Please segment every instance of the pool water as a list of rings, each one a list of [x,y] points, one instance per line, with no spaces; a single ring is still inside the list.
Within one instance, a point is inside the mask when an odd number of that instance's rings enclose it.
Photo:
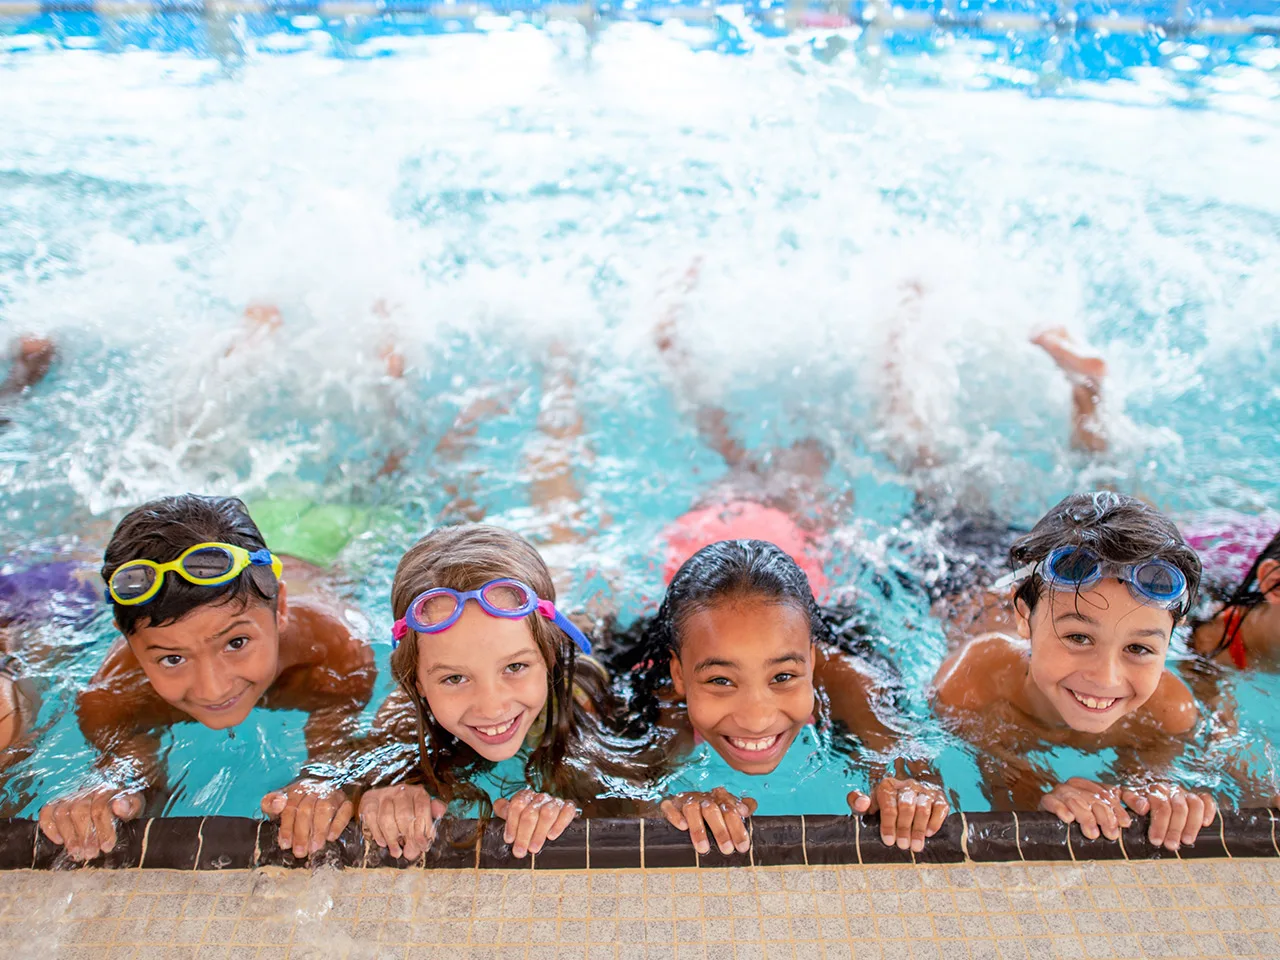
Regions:
[[[1280,50],[1272,37],[1094,55],[1102,40],[1082,39],[1048,87],[1019,39],[926,35],[888,45],[873,62],[855,28],[778,35],[731,16],[709,27],[617,22],[589,35],[577,24],[494,23],[479,32],[405,37],[370,48],[283,43],[308,28],[268,32],[233,69],[177,43],[110,52],[33,29],[6,32],[1,67],[0,130],[0,338],[33,329],[59,340],[61,361],[0,432],[0,552],[19,564],[100,550],[115,518],[144,499],[185,490],[360,505],[380,519],[341,554],[337,587],[374,636],[381,676],[367,719],[390,689],[388,584],[401,551],[435,521],[460,515],[459,501],[536,539],[548,532],[527,491],[548,355],[567,356],[585,426],[574,475],[583,495],[579,546],[554,552],[568,584],[562,607],[616,611],[624,624],[653,611],[661,596],[660,531],[725,476],[653,348],[653,329],[686,266],[701,257],[701,282],[683,298],[680,326],[707,395],[726,407],[743,442],[760,451],[816,436],[835,452],[827,484],[854,497],[827,536],[835,598],[855,599],[903,677],[909,726],[964,810],[985,808],[973,752],[929,721],[927,686],[948,648],[924,583],[941,536],[917,507],[918,495],[1025,526],[1069,491],[1113,484],[1185,517],[1218,506],[1255,514],[1280,502],[1280,278],[1280,181],[1269,174],[1280,151]],[[261,712],[231,735],[182,724],[164,738],[175,814],[254,814],[264,790],[290,780],[304,756],[301,714]],[[89,625],[33,624],[25,639],[53,650],[31,669],[44,693],[36,749],[9,771],[0,806],[23,815],[88,776],[91,753],[74,723],[73,701],[114,638],[105,609]],[[684,784],[725,784],[762,799],[762,814],[843,812],[848,789],[865,785],[861,762],[811,731],[775,776],[743,784],[714,753],[695,756],[679,776]],[[1110,453],[1086,459],[1067,445],[1069,386],[1027,337],[1057,323],[1083,334],[1107,355]],[[1179,761],[1184,775],[1230,800],[1249,799],[1223,770],[1233,750],[1274,785],[1275,678],[1229,678],[1241,723],[1223,745],[1198,744]],[[901,439],[879,417],[889,334],[904,286],[923,289],[904,372],[941,467],[904,470]],[[250,302],[278,304],[285,322],[278,334],[228,354]],[[451,423],[480,395],[497,407],[455,456],[436,452]],[[1060,775],[1097,775],[1113,757],[1046,756]],[[378,352],[392,343],[407,359],[406,378],[391,382]],[[405,453],[399,473],[378,473],[391,452]]]

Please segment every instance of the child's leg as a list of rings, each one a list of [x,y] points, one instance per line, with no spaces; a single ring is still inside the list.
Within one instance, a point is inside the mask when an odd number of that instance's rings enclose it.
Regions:
[[[1106,361],[1088,345],[1076,341],[1064,327],[1056,327],[1041,332],[1032,338],[1031,342],[1045,350],[1072,383],[1073,412],[1071,444],[1077,449],[1092,452],[1101,452],[1107,450],[1108,442],[1097,414],[1101,398],[1101,387],[1107,373]]]

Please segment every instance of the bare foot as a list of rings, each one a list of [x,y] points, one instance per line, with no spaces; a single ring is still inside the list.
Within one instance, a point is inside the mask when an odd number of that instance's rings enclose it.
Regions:
[[[51,339],[30,335],[23,335],[16,340],[11,349],[13,367],[8,377],[0,387],[0,393],[13,394],[34,385],[45,377],[57,355],[56,345]]]
[[[1054,327],[1042,331],[1032,338],[1031,342],[1045,350],[1063,372],[1074,382],[1086,381],[1096,385],[1107,375],[1107,363],[1090,345],[1076,341],[1065,327]]]

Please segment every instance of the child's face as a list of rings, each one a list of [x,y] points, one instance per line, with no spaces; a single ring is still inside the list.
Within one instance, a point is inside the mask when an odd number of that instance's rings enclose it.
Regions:
[[[1046,590],[1028,619],[1025,604],[1016,603],[1019,634],[1030,640],[1030,679],[1068,726],[1083,732],[1102,733],[1124,716],[1138,710],[1153,695],[1161,678],[1174,622],[1171,612],[1139,602],[1119,579],[1105,579],[1091,590],[1080,593]]]
[[[140,626],[127,640],[150,684],[161,698],[211,729],[225,729],[241,724],[278,677],[280,635],[287,623],[286,589],[282,582],[275,606],[252,602],[242,608],[237,604],[200,606],[179,621],[163,627]]]
[[[470,602],[456,623],[440,633],[418,636],[418,688],[438,723],[489,761],[502,761],[519,752],[529,731],[547,702],[547,667],[526,621],[492,617]]]
[[[799,732],[811,718],[814,707],[813,652],[808,615],[791,605],[747,599],[725,602],[693,614],[683,626],[680,655],[671,659],[671,676],[676,693],[685,698],[690,724],[736,771],[759,776],[773,771]]]

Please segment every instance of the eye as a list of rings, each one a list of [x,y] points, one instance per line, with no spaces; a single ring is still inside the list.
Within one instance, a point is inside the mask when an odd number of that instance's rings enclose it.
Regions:
[[[783,672],[778,674],[773,678],[773,682],[777,684],[785,683],[796,678],[797,675],[790,673]]]
[[[250,643],[250,638],[242,636],[231,639],[226,645],[226,649],[233,651],[238,651],[243,649]]]
[[[526,663],[519,662],[510,664],[505,668],[508,673],[513,674],[517,674],[528,669],[529,665]]]
[[[179,655],[167,655],[160,658],[157,662],[166,667],[174,668],[179,666],[185,662],[185,658]]]
[[[1062,636],[1061,639],[1070,644],[1076,646],[1086,646],[1092,644],[1093,640],[1089,635],[1076,633]]]
[[[454,686],[462,683],[466,680],[462,675],[456,674],[447,676],[441,679],[440,683],[443,685],[447,685]]]
[[[708,685],[713,685],[723,687],[728,687],[732,686],[732,681],[725,677],[721,676],[715,676],[703,681]]]
[[[1152,648],[1146,645],[1136,643],[1129,645],[1125,648],[1127,652],[1139,657],[1145,657],[1155,655],[1156,651]]]

